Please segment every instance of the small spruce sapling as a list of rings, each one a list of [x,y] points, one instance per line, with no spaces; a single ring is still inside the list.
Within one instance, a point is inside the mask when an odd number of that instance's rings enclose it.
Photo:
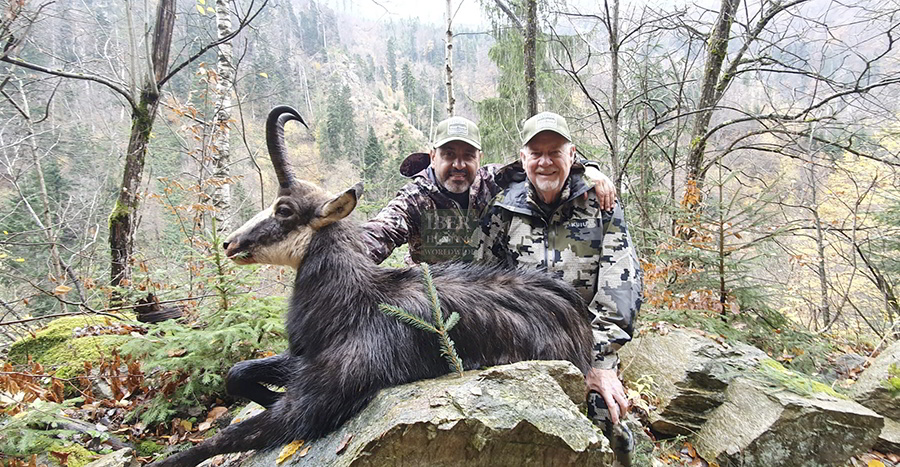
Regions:
[[[442,354],[447,360],[451,370],[462,376],[463,370],[463,364],[457,353],[453,342],[449,335],[449,331],[458,323],[460,317],[455,311],[444,321],[438,296],[428,265],[424,263],[420,263],[424,276],[426,293],[432,306],[432,319],[434,324],[430,323],[419,317],[413,315],[401,308],[383,303],[379,305],[380,311],[399,320],[404,323],[422,330],[438,334]]]

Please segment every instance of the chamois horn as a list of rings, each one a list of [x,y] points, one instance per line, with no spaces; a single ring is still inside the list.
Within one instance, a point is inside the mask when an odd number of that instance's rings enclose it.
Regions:
[[[270,111],[266,123],[266,136],[267,148],[281,189],[289,189],[293,182],[294,178],[287,160],[287,154],[284,142],[284,126],[287,121],[294,120],[298,121],[308,129],[307,125],[300,114],[296,110],[289,106],[282,105],[274,108]]]

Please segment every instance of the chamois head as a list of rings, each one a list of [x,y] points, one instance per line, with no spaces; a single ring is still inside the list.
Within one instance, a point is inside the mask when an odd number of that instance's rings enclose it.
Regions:
[[[271,111],[266,121],[266,134],[267,146],[279,183],[278,195],[270,207],[259,213],[230,235],[223,244],[226,255],[239,264],[259,263],[291,266],[297,268],[301,265],[311,238],[320,230],[350,214],[355,207],[362,190],[361,182],[335,197],[309,182],[295,179],[288,163],[284,140],[284,124],[290,120],[296,120],[308,127],[296,110],[287,106],[278,106]]]

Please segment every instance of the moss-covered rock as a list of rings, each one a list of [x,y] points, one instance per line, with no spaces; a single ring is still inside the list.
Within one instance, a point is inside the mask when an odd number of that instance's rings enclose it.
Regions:
[[[142,457],[147,457],[152,456],[161,452],[164,450],[164,446],[157,443],[149,440],[145,440],[138,444],[136,448],[137,454]]]
[[[72,444],[64,445],[58,444],[49,448],[48,452],[53,453],[61,453],[68,454],[65,464],[61,464],[58,457],[51,454],[48,458],[51,466],[55,465],[59,466],[64,465],[67,467],[84,467],[98,457],[98,454],[88,450],[82,446],[77,444]]]
[[[892,378],[897,379],[892,373],[892,366],[896,369],[900,364],[900,342],[896,342],[884,350],[859,377],[856,383],[851,389],[851,394],[854,399],[884,416],[896,420],[900,420],[900,393],[893,388]]]
[[[110,355],[112,350],[120,346],[129,340],[128,336],[112,335],[89,336],[74,338],[74,329],[105,323],[105,319],[94,316],[70,316],[50,321],[45,328],[36,332],[35,336],[22,339],[12,344],[8,356],[10,362],[18,364],[26,363],[29,357],[42,365],[48,370],[56,370],[55,376],[62,378],[72,378],[83,374],[83,361],[96,362]]]
[[[881,432],[884,419],[873,411],[853,401],[835,398],[819,392],[813,397],[805,397],[752,379],[740,377],[732,381],[725,392],[725,402],[711,413],[693,444],[702,457],[721,466],[802,466],[809,467],[846,465],[850,457],[868,449],[873,445]]]

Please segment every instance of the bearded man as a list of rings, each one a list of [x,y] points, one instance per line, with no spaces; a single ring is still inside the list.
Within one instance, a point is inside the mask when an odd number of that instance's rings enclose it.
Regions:
[[[636,252],[627,229],[622,208],[618,203],[611,212],[603,208],[589,185],[584,183],[582,175],[584,168],[575,158],[576,151],[565,119],[555,113],[543,112],[525,121],[519,161],[502,169],[500,179],[510,181],[492,202],[482,223],[479,259],[508,266],[543,270],[570,283],[583,297],[591,314],[595,344],[592,369],[585,379],[590,392],[589,414],[611,440],[618,457],[634,448],[628,428],[618,423],[627,410],[628,403],[623,386],[617,375],[618,359],[616,350],[631,340],[635,317],[642,302],[642,275]]]

